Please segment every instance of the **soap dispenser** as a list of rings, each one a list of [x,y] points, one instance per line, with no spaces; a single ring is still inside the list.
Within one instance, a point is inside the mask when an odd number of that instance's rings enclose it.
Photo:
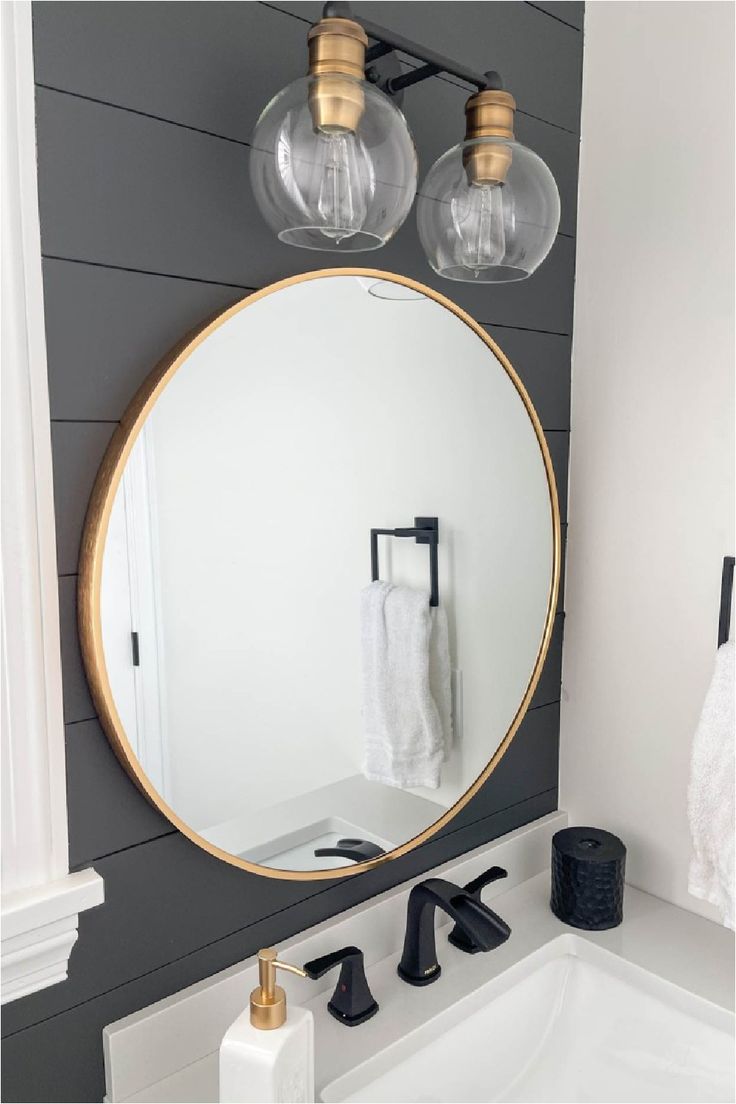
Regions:
[[[226,1032],[220,1048],[219,1063],[220,1082],[219,1099],[224,1104],[314,1104],[314,1026],[312,1012],[302,1008],[290,1008],[288,1015],[285,990],[275,984],[276,968],[306,977],[306,973],[298,967],[279,961],[275,949],[269,948],[258,952],[259,984],[251,993],[249,1010],[242,1013]]]

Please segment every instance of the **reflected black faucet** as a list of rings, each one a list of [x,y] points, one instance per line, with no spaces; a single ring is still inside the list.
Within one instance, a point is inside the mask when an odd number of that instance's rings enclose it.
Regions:
[[[441,969],[437,961],[435,934],[435,910],[438,906],[455,921],[456,928],[465,933],[474,948],[481,951],[490,951],[507,940],[511,932],[509,926],[495,913],[480,901],[479,891],[460,887],[443,879],[431,878],[414,886],[409,895],[405,938],[402,957],[398,967],[399,976],[409,984],[420,986],[432,983],[440,977]]]
[[[342,857],[358,863],[370,860],[386,853],[382,848],[372,842],[360,839],[340,838],[335,846],[319,848],[314,851],[315,857]]]

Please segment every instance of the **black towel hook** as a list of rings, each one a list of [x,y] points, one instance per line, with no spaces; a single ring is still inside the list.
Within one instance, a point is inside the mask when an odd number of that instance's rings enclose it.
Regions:
[[[371,539],[371,576],[373,581],[378,581],[379,577],[378,544],[378,536],[383,535],[398,537],[415,537],[416,543],[429,545],[430,574],[430,607],[437,607],[439,603],[438,584],[438,542],[439,534],[437,517],[415,517],[413,528],[398,528],[394,529],[374,528],[370,529]]]
[[[732,603],[735,558],[731,556],[725,556],[723,561],[718,631],[718,647],[727,642],[730,635],[731,607]]]

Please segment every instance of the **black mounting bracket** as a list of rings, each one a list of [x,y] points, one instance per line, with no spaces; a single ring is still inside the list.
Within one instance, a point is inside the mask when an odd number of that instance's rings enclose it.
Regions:
[[[350,3],[331,0],[323,7],[323,18],[335,17],[351,19],[359,24],[375,43],[366,51],[366,79],[378,85],[384,92],[393,95],[412,85],[442,73],[446,73],[474,86],[479,90],[503,89],[502,79],[496,71],[489,71],[481,74],[435,51],[416,43],[353,12]],[[374,63],[393,51],[398,51],[420,62],[420,66],[394,76],[385,77]]]

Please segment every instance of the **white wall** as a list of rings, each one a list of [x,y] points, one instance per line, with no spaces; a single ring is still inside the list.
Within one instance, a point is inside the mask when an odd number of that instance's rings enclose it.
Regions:
[[[722,557],[734,553],[733,135],[733,4],[698,2],[599,2],[587,4],[586,16],[573,370],[573,405],[562,718],[561,801],[576,823],[593,823],[618,833],[628,846],[628,879],[636,886],[710,917],[709,907],[686,894],[690,845],[686,808],[690,743],[714,663]]]

